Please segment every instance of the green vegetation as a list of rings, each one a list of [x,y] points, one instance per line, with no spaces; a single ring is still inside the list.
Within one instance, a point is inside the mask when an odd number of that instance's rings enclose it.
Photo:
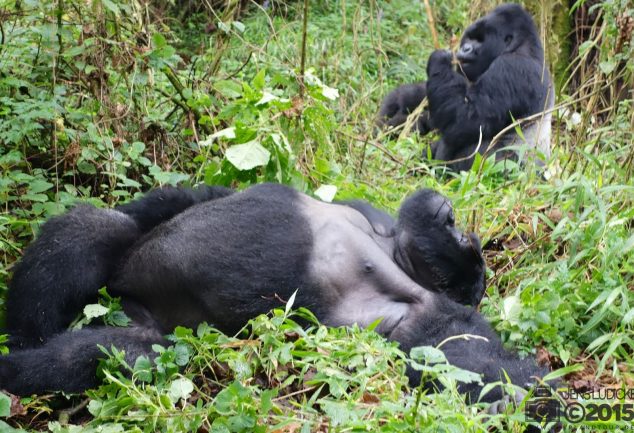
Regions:
[[[586,40],[575,40],[574,55],[558,87],[557,103],[562,107],[553,126],[553,156],[545,176],[532,169],[479,160],[471,171],[453,175],[419,157],[433,137],[402,136],[398,140],[373,135],[373,121],[381,98],[392,86],[425,78],[425,61],[434,47],[423,3],[406,0],[349,2],[344,0],[309,2],[305,48],[303,52],[303,2],[271,1],[268,7],[229,1],[213,10],[187,2],[103,0],[0,0],[0,261],[0,306],[13,265],[42,222],[82,200],[109,207],[160,184],[222,184],[240,188],[262,181],[284,182],[309,193],[324,185],[337,186],[337,199],[360,198],[393,212],[407,194],[421,187],[434,187],[454,200],[458,220],[481,236],[490,270],[487,295],[480,308],[509,347],[561,369],[572,387],[634,387],[634,100],[631,92],[634,73],[634,7],[625,0],[600,3],[591,8]],[[214,432],[405,431],[522,431],[523,412],[488,416],[485,404],[466,406],[455,390],[455,380],[470,380],[469,373],[446,366],[439,352],[429,347],[418,352],[421,374],[441,380],[447,389],[437,395],[407,389],[402,352],[370,330],[297,326],[294,320],[311,314],[286,310],[254,319],[237,338],[223,335],[208,326],[175,330],[172,348],[158,348],[155,368],[146,358],[129,367],[116,349],[100,369],[105,385],[85,396],[46,396],[16,400],[0,393],[0,430],[14,428],[64,431],[210,431]],[[431,3],[442,45],[493,4],[454,0]],[[103,293],[105,301],[77,321],[78,326],[100,316],[121,325],[117,302]],[[300,80],[303,53],[306,74]],[[133,371],[132,380],[119,371]]]

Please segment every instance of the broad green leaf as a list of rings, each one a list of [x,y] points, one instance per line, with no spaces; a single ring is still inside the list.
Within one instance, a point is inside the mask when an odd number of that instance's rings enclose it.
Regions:
[[[261,69],[256,75],[253,79],[252,82],[253,87],[258,90],[262,90],[263,89],[265,85],[265,81],[266,73],[265,69]]]
[[[200,143],[206,145],[211,143],[207,143],[209,139],[215,139],[220,137],[229,139],[233,139],[236,138],[235,127],[230,127],[219,131],[211,135],[208,139]]]
[[[158,33],[154,33],[152,36],[152,41],[155,48],[161,48],[167,45],[166,39],[165,38],[162,34]]]
[[[171,400],[175,402],[181,399],[186,399],[190,396],[193,391],[194,387],[192,381],[186,378],[179,378],[174,381],[170,386],[169,392]]]
[[[245,25],[242,22],[238,21],[234,21],[233,20],[232,25],[239,33],[243,33],[245,29]]]
[[[242,96],[242,87],[239,83],[229,80],[221,80],[215,83],[214,83],[213,87],[224,96],[228,98],[237,98]]]
[[[9,417],[11,414],[11,398],[5,394],[0,392],[0,417]]]
[[[614,61],[604,61],[599,64],[599,67],[604,74],[608,75],[612,72],[613,72],[617,65],[618,64]]]
[[[327,98],[331,100],[336,100],[339,96],[339,94],[338,89],[330,87],[326,85],[323,85],[322,90],[322,95]]]
[[[502,315],[502,319],[508,321],[512,324],[516,324],[519,323],[521,312],[521,302],[519,296],[509,296],[508,298],[504,299],[503,304]]]
[[[103,316],[107,314],[109,310],[108,308],[99,304],[90,304],[85,306],[83,311],[86,318],[90,319],[99,317]]]
[[[313,193],[318,197],[325,202],[332,202],[335,196],[337,191],[337,187],[333,185],[322,185]]]
[[[256,106],[263,105],[271,101],[278,99],[277,96],[265,91],[261,99],[255,103]]]
[[[110,0],[101,0],[102,3],[104,7],[110,11],[116,16],[118,17],[120,12],[119,7],[115,3]]]
[[[227,160],[239,170],[243,171],[252,169],[259,166],[266,166],[270,159],[270,152],[256,141],[255,140],[244,144],[235,145],[228,148],[225,155]]]
[[[420,347],[415,347],[410,351],[410,355],[412,359],[424,361],[429,364],[441,363],[445,363],[447,361],[445,355],[441,350],[431,346],[418,346]]]

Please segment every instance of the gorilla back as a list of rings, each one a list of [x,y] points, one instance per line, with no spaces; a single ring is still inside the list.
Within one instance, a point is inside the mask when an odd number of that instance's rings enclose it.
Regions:
[[[123,247],[107,282],[110,292],[123,298],[124,308],[133,321],[132,328],[87,328],[80,331],[61,331],[43,344],[34,344],[0,358],[0,387],[19,394],[53,390],[80,391],[96,385],[95,368],[100,352],[96,345],[115,345],[125,350],[129,361],[146,352],[176,325],[194,326],[206,320],[225,332],[234,333],[252,318],[282,304],[297,289],[296,306],[309,307],[322,322],[332,326],[357,324],[364,326],[382,318],[377,331],[399,342],[405,350],[419,345],[436,345],[457,334],[480,334],[488,340],[451,339],[442,346],[450,362],[482,374],[485,383],[501,380],[503,369],[516,384],[524,385],[543,373],[529,361],[522,361],[505,350],[484,319],[472,308],[454,301],[478,303],[483,291],[484,268],[477,236],[460,234],[453,226],[453,214],[446,198],[426,190],[411,196],[403,205],[398,220],[390,230],[377,230],[375,225],[389,225],[389,218],[370,207],[323,203],[283,186],[265,184],[219,198],[204,198],[162,222],[129,247]],[[50,270],[49,264],[66,254],[61,247],[53,258],[39,238],[26,254],[38,258],[30,264],[33,278]],[[11,289],[14,299],[39,296],[32,290],[22,294],[15,289],[25,287],[24,273],[16,274]],[[50,287],[39,287],[44,297],[47,290],[56,290],[61,302],[72,293],[64,292],[64,275]],[[82,245],[90,248],[93,235],[82,241],[82,232],[77,232],[70,250],[75,256]],[[143,198],[130,214],[120,213],[134,222],[142,220]],[[66,233],[72,232],[74,221],[66,218],[71,213],[56,220]],[[472,385],[461,388],[475,400],[481,387]],[[487,394],[488,401],[500,398],[499,391]],[[409,372],[413,384],[421,380],[417,373]],[[81,264],[63,264],[60,272]],[[82,286],[82,294],[100,288]],[[166,205],[162,201],[148,208]],[[87,212],[84,219],[95,218]],[[89,274],[92,268],[82,269]]]

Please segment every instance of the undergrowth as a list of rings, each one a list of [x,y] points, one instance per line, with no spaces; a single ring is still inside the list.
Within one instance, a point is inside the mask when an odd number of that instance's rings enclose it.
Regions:
[[[304,65],[302,71],[303,2],[265,2],[268,6],[230,2],[222,9],[195,8],[189,15],[162,2],[111,1],[0,1],[0,249],[0,305],[14,264],[43,221],[82,200],[104,207],[129,200],[146,189],[165,184],[221,184],[241,188],[262,181],[282,182],[325,199],[365,199],[393,214],[406,195],[422,187],[432,187],[453,199],[458,220],[482,238],[489,270],[486,296],[480,308],[509,347],[561,371],[569,385],[578,389],[634,387],[634,217],[632,172],[634,165],[634,110],[631,92],[613,99],[614,89],[632,85],[632,6],[623,1],[599,3],[591,10],[598,15],[589,40],[580,44],[567,72],[573,77],[584,75],[578,88],[573,88],[574,79],[562,79],[552,140],[553,155],[545,171],[480,159],[470,171],[452,175],[420,155],[433,138],[403,134],[394,140],[374,131],[374,119],[380,100],[393,85],[425,79],[425,60],[434,48],[423,1],[309,2]],[[255,318],[239,336],[226,336],[203,324],[196,330],[176,329],[172,348],[157,347],[156,365],[143,358],[130,367],[115,349],[103,348],[112,355],[101,367],[104,385],[85,396],[50,395],[19,399],[0,394],[0,429],[18,428],[57,431],[211,431],[215,432],[402,431],[521,431],[525,426],[520,408],[507,415],[487,416],[485,404],[465,405],[455,388],[455,380],[469,380],[468,373],[450,369],[431,347],[418,354],[426,376],[444,381],[445,389],[437,394],[407,388],[403,353],[370,330],[298,326],[294,320],[309,313],[286,310]],[[483,10],[463,0],[432,4],[443,47]]]

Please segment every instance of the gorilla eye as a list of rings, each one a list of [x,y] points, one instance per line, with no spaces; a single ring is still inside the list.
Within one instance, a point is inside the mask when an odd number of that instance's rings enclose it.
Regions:
[[[454,210],[450,210],[447,216],[447,224],[453,226],[455,223],[455,217],[453,211]]]
[[[513,39],[513,35],[509,35],[511,34],[507,35],[506,35],[504,40],[506,44],[509,44]]]

